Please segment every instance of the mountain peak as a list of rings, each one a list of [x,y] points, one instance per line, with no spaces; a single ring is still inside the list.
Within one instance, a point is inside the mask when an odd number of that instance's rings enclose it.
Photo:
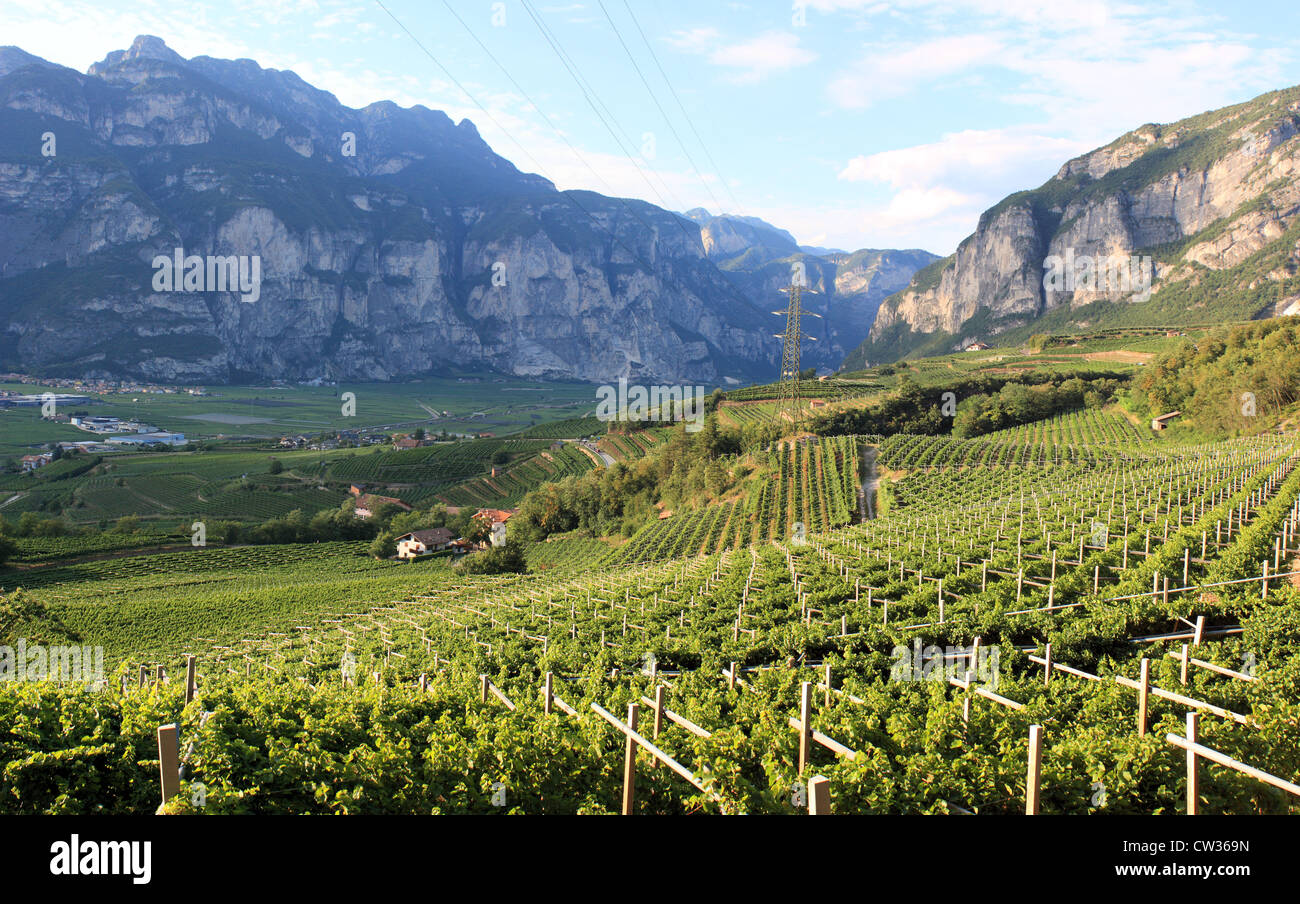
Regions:
[[[6,45],[0,47],[0,77],[23,67],[34,65],[54,69],[60,68],[55,64],[27,52],[15,46]]]
[[[167,46],[164,40],[152,35],[138,35],[127,50],[110,51],[100,63],[92,64],[87,73],[91,75],[99,75],[109,69],[126,61],[137,59],[155,59],[184,66],[186,60]]]

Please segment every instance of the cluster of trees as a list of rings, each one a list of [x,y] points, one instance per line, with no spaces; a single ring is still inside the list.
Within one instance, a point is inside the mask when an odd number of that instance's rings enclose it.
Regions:
[[[28,511],[22,513],[14,524],[7,528],[8,533],[16,537],[59,537],[76,533],[77,529],[58,516],[44,516],[34,511]]]
[[[508,540],[501,546],[492,546],[485,550],[466,556],[453,567],[465,574],[486,574],[523,573],[527,571],[527,563],[523,544],[513,538]]]
[[[283,516],[266,520],[259,525],[249,526],[234,522],[219,522],[210,529],[210,538],[213,534],[226,545],[243,544],[282,544],[334,540],[360,540],[373,538],[381,526],[359,518],[353,513],[340,510],[323,510],[309,517],[304,511],[295,509]]]
[[[388,504],[379,506],[369,519],[359,518],[352,509],[323,510],[309,517],[300,509],[251,527],[234,522],[220,522],[210,528],[210,535],[226,544],[282,544],[342,540],[372,540],[371,552],[380,558],[396,554],[396,538],[413,530],[446,527],[458,536],[479,540],[484,539],[491,527],[473,519],[473,512],[463,511],[454,516],[448,514],[446,506],[438,503],[427,509],[407,512],[399,506]]]
[[[679,423],[670,438],[641,459],[617,464],[542,486],[526,495],[510,524],[512,536],[526,540],[539,540],[553,534],[580,531],[594,537],[619,533],[629,536],[656,516],[659,503],[668,508],[693,507],[726,494],[743,476],[734,458],[745,445],[746,436],[739,431],[719,429],[715,415],[707,416],[701,429],[691,434]]]
[[[1151,363],[1134,382],[1134,403],[1150,417],[1176,410],[1184,412],[1180,423],[1208,436],[1220,437],[1267,427],[1285,408],[1300,401],[1300,325],[1291,318],[1280,318],[1216,330],[1197,342],[1185,341],[1176,349]]]
[[[1113,401],[1122,384],[1118,380],[1104,379],[1086,381],[1076,377],[1061,382],[1032,386],[1019,383],[1009,383],[993,394],[978,394],[959,401],[952,431],[954,436],[968,438],[1035,421],[1082,408],[1099,408]]]
[[[818,435],[887,435],[899,433],[938,435],[953,432],[962,411],[978,412],[991,405],[988,418],[972,412],[961,419],[964,436],[970,436],[1048,416],[1086,404],[1085,395],[1090,390],[1099,397],[1112,398],[1123,377],[1114,373],[1089,371],[1068,375],[1060,373],[1031,373],[1008,376],[987,375],[957,380],[944,386],[922,387],[909,374],[901,377],[897,393],[872,406],[837,410],[814,419],[810,429]],[[1038,395],[1024,396],[1032,387],[1038,387]],[[1071,390],[1061,393],[1061,386],[1070,384]],[[1003,397],[1003,389],[1018,386]],[[1086,384],[1083,392],[1077,392],[1079,384]],[[996,421],[1002,426],[989,426]]]

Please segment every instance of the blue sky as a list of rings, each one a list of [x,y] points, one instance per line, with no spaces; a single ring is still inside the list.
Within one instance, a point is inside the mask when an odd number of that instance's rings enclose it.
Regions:
[[[657,0],[449,0],[412,0],[231,0],[177,4],[144,0],[5,0],[0,40],[80,70],[142,33],[158,35],[183,56],[249,57],[268,67],[290,69],[354,107],[383,99],[445,110],[456,119],[469,117],[498,153],[564,187],[646,199],[678,211],[697,206],[762,217],[792,232],[802,243],[847,248],[920,247],[946,255],[974,228],[979,212],[1010,192],[1042,184],[1064,161],[1145,122],[1166,122],[1300,82],[1300,6],[1294,2],[1121,2],[1089,0],[809,0],[805,3]],[[533,18],[535,13],[580,78],[576,81]],[[412,39],[412,34],[473,97],[472,101]]]

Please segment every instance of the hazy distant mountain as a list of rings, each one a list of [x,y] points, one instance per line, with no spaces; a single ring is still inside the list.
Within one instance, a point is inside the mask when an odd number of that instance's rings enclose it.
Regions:
[[[907,284],[916,272],[939,258],[925,250],[861,250],[852,253],[800,246],[790,233],[753,216],[713,215],[703,208],[694,208],[684,215],[699,224],[706,252],[745,295],[769,312],[785,308],[781,288],[791,285],[794,265],[802,265],[810,292],[803,296],[803,306],[819,316],[805,320],[803,328],[813,339],[802,351],[803,364],[835,370],[848,352],[868,334],[882,300]],[[782,326],[779,317],[774,328],[779,331]]]

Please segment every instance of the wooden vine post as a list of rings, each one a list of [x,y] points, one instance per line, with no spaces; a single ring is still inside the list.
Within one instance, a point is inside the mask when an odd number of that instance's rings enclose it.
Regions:
[[[160,726],[157,731],[157,742],[159,758],[162,803],[165,804],[180,793],[179,758],[179,725],[173,724]]]
[[[801,696],[799,725],[800,735],[798,755],[798,774],[802,775],[809,760],[810,748],[812,739],[810,722],[811,716],[811,682],[803,682],[801,686]]]
[[[817,776],[810,779],[808,783],[808,806],[810,815],[831,815],[830,803],[829,780],[822,776]]]
[[[1187,788],[1186,795],[1188,815],[1199,815],[1199,780],[1197,755],[1193,747],[1186,750],[1187,778]],[[1186,716],[1186,739],[1192,744],[1198,743],[1198,726],[1199,714],[1195,712],[1189,712]]]
[[[1147,732],[1148,716],[1148,705],[1150,686],[1150,659],[1143,657],[1140,665],[1139,696],[1137,722],[1138,736],[1145,736]]]
[[[1041,753],[1042,748],[1041,725],[1031,725],[1029,729],[1027,782],[1026,789],[1026,815],[1040,815],[1040,808]]]
[[[626,735],[625,742],[624,783],[621,815],[633,815],[635,793],[637,743],[630,732]],[[639,711],[639,704],[634,702],[628,704],[627,724],[632,732],[636,731]]]
[[[665,708],[665,696],[666,688],[662,685],[658,685],[655,690],[654,719],[653,732],[652,739],[657,741],[661,732]]]
[[[196,691],[196,660],[195,656],[191,654],[186,656],[186,680],[185,703],[187,705],[193,701]]]

